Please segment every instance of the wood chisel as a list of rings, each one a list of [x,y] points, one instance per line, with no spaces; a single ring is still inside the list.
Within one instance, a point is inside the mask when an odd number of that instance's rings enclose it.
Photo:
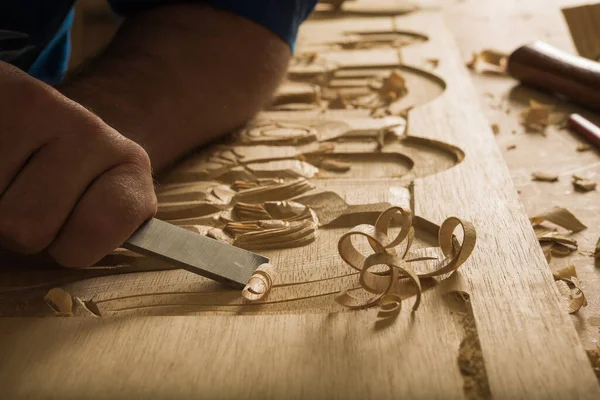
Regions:
[[[218,281],[242,288],[247,284],[254,271],[261,265],[269,262],[268,258],[190,231],[157,219],[153,218],[142,225],[122,246],[128,250],[163,261],[169,264],[206,277]]]
[[[537,42],[520,47],[509,56],[507,62],[507,73],[525,84],[541,89],[566,96],[571,100],[595,110],[600,110],[600,63],[562,51],[544,42],[536,41]]]

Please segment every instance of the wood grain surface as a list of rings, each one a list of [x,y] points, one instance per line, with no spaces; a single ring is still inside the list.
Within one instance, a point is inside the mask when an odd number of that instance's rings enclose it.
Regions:
[[[566,207],[587,225],[588,229],[574,235],[581,250],[566,258],[554,258],[549,265],[553,272],[569,264],[574,264],[588,296],[589,305],[570,317],[574,324],[586,349],[593,350],[600,342],[600,269],[591,254],[600,235],[600,192],[577,193],[574,189],[570,179],[573,174],[584,175],[598,182],[600,171],[600,152],[594,148],[580,153],[575,149],[586,142],[580,135],[556,126],[547,127],[545,136],[527,133],[519,122],[519,115],[528,105],[530,98],[542,103],[555,105],[558,112],[569,113],[576,112],[595,123],[600,124],[600,115],[591,111],[521,85],[513,79],[496,75],[470,74],[478,93],[486,116],[491,124],[498,124],[499,130],[496,140],[527,213],[530,217],[556,206]],[[487,1],[461,1],[444,3],[442,8],[447,25],[456,38],[464,62],[471,58],[472,52],[487,48],[493,48],[509,53],[522,45],[538,40],[543,40],[558,48],[573,54],[577,53],[560,8],[582,5],[578,0],[563,0],[507,1],[499,2]],[[532,182],[531,173],[540,170],[559,175],[558,183]]]
[[[319,399],[412,398],[435,399],[464,398],[531,399],[600,398],[600,389],[571,321],[559,302],[557,289],[472,86],[453,37],[445,27],[440,12],[424,10],[397,17],[356,15],[318,18],[303,25],[298,51],[328,44],[317,43],[320,36],[338,37],[345,31],[368,30],[378,32],[402,30],[420,33],[429,39],[408,45],[356,50],[323,50],[318,57],[364,70],[393,61],[402,63],[409,94],[388,108],[395,113],[412,106],[406,128],[396,119],[400,132],[384,140],[373,126],[382,120],[368,118],[369,110],[278,112],[264,113],[263,118],[280,123],[274,131],[309,141],[314,127],[317,137],[331,134],[332,124],[342,121],[351,137],[334,137],[331,154],[364,154],[346,159],[353,166],[334,178],[316,175],[310,157],[318,142],[282,144],[266,148],[261,144],[239,146],[240,141],[267,140],[249,131],[239,132],[229,144],[200,152],[165,179],[164,191],[207,183],[233,186],[240,177],[271,179],[284,170],[287,182],[303,178],[316,187],[291,200],[305,203],[325,219],[335,203],[340,216],[319,227],[317,236],[308,246],[262,251],[281,272],[282,285],[269,294],[271,301],[256,305],[239,303],[239,293],[227,291],[202,278],[143,261],[63,274],[39,266],[2,265],[1,312],[5,315],[39,315],[37,305],[49,287],[60,286],[83,298],[93,298],[108,315],[104,318],[0,318],[0,391],[8,398],[88,398],[92,399],[169,398],[315,398]],[[336,306],[332,296],[347,285],[346,267],[336,254],[337,239],[354,224],[370,218],[387,203],[413,209],[416,215],[438,224],[453,214],[474,223],[478,236],[477,248],[462,269],[445,280],[433,281],[423,295],[421,308],[414,314],[406,306],[395,320],[376,320],[376,310],[345,311]],[[198,199],[169,206],[175,223],[208,224],[206,204],[228,206],[226,189],[212,190],[208,203]],[[324,191],[338,195],[327,197],[324,207],[310,196]],[[399,154],[403,162],[385,162],[382,155]],[[432,239],[420,237],[422,247]],[[427,60],[439,59],[437,67]],[[322,84],[325,94],[331,84]],[[376,153],[375,160],[363,157]],[[371,168],[376,176],[366,176]]]

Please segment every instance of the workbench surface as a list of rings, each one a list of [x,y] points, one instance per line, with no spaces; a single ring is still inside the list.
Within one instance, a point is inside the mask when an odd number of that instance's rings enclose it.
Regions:
[[[520,198],[529,217],[554,206],[566,207],[589,228],[575,235],[580,250],[565,258],[553,258],[549,266],[554,270],[573,263],[582,282],[589,304],[571,317],[586,349],[594,349],[600,339],[600,269],[591,254],[600,235],[600,191],[581,193],[574,191],[571,181],[572,174],[592,176],[593,181],[600,179],[600,152],[594,149],[584,152],[577,152],[575,147],[585,141],[569,131],[552,126],[548,127],[546,136],[526,132],[519,122],[519,114],[528,104],[529,99],[534,99],[546,104],[555,104],[558,111],[567,113],[576,112],[595,122],[600,122],[600,116],[580,107],[564,102],[535,90],[524,87],[510,77],[472,73],[472,79],[490,124],[498,124],[500,133],[496,135],[498,145],[510,170],[513,181],[520,194]],[[509,53],[520,46],[536,40],[542,40],[558,48],[576,54],[569,31],[561,13],[560,8],[581,5],[582,1],[564,0],[538,0],[520,1],[469,0],[465,1],[440,1],[447,26],[454,34],[465,62],[471,59],[473,53],[488,47]],[[532,171],[545,171],[559,175],[559,181],[551,183],[531,181]],[[508,150],[513,144],[516,148]]]

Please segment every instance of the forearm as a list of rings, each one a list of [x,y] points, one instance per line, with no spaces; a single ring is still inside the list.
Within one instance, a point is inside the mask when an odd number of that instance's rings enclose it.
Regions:
[[[269,31],[241,17],[200,5],[182,4],[163,7],[134,16],[126,21],[109,47],[98,57],[59,87],[63,93],[92,110],[122,134],[142,145],[148,151],[154,169],[158,171],[191,150],[239,126],[256,114],[269,99],[285,72],[291,54],[288,45]]]

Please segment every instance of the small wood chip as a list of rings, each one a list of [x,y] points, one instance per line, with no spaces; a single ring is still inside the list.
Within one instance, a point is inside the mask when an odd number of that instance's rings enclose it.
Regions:
[[[585,179],[580,177],[576,175],[573,175],[572,183],[576,191],[583,192],[587,192],[595,190],[597,186],[597,183],[588,179]]]
[[[471,61],[467,62],[466,66],[470,69],[477,72],[486,72],[500,74],[505,74],[508,57],[505,53],[496,50],[488,49],[484,49],[478,53],[474,52]]]
[[[336,110],[339,109],[346,109],[351,108],[351,106],[342,96],[338,94],[335,98],[328,103],[328,109]]]
[[[584,144],[580,144],[576,147],[576,151],[579,152],[584,152],[590,150],[592,147],[588,144],[582,143]]]
[[[515,144],[510,144],[512,145],[508,145],[506,148],[506,150],[513,150],[517,148],[517,145]]]
[[[384,100],[389,101],[394,101],[402,97],[407,94],[408,90],[406,86],[406,82],[400,71],[396,69],[396,70],[391,71],[390,75],[384,80],[379,90],[379,94]]]
[[[554,174],[549,173],[545,172],[537,171],[532,173],[532,180],[537,181],[550,182],[554,182],[558,181],[558,176]]]
[[[600,259],[600,237],[597,242],[595,247],[594,254],[595,259]]]
[[[432,68],[436,69],[439,65],[440,60],[437,58],[429,58],[425,59],[425,61],[427,64],[431,65]]]
[[[500,133],[500,129],[498,124],[494,123],[495,124],[491,124],[491,128],[494,134],[496,135]]]
[[[320,161],[317,166],[320,168],[330,171],[337,172],[345,172],[351,169],[351,164],[340,160],[325,158]]]
[[[530,99],[530,106],[521,112],[521,123],[529,132],[538,132],[543,133],[545,129],[550,123],[550,117],[554,107],[550,105],[542,104]]]

